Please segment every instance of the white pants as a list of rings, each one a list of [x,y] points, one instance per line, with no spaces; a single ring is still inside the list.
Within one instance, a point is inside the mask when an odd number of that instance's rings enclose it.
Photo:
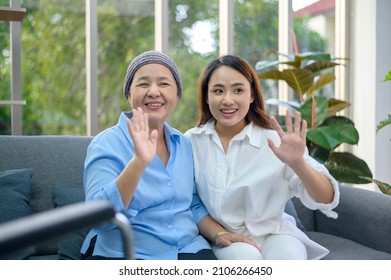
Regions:
[[[299,239],[289,235],[270,235],[262,244],[260,251],[250,244],[242,242],[236,242],[227,247],[221,247],[213,246],[213,250],[217,258],[221,260],[307,260],[307,254],[305,246]]]

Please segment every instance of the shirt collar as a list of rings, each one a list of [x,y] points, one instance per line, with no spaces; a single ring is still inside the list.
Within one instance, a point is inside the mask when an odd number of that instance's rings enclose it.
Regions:
[[[250,144],[251,145],[255,147],[260,148],[261,146],[261,139],[263,131],[263,129],[255,125],[251,122],[238,134],[231,140],[241,141],[245,140],[247,138]],[[197,128],[194,132],[196,134],[200,134],[204,133],[210,135],[217,134],[215,128],[214,129],[215,124],[215,120],[214,119],[210,119],[207,123]]]
[[[172,127],[167,123],[165,123],[164,126],[164,132],[166,136],[166,137],[170,137],[170,138],[173,142],[177,142],[179,145],[180,141],[181,137],[180,137],[182,133],[181,133],[176,129]]]

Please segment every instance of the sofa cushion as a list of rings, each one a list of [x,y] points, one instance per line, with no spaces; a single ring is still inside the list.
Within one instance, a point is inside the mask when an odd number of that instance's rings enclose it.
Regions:
[[[326,233],[309,231],[311,232],[306,232],[309,237],[314,241],[318,243],[328,249],[331,252],[322,259],[329,260],[391,260],[391,254],[373,249],[347,239]]]
[[[63,206],[80,202],[85,200],[85,196],[84,191],[82,188],[74,187],[63,187],[55,186],[57,187],[53,187],[52,194],[52,198],[54,207],[57,208]]]
[[[71,234],[58,242],[58,259],[64,260],[75,259],[80,259],[80,250],[83,242],[89,230],[87,229],[82,231]],[[53,204],[55,208],[83,201],[85,200],[85,196],[83,188],[69,187],[54,187],[52,193]]]
[[[296,221],[296,226],[301,230],[305,232],[306,230],[301,221],[298,215],[294,205],[292,201],[293,200],[289,200],[286,204],[284,212],[294,217]]]
[[[14,169],[0,172],[0,223],[27,216],[31,214],[31,211],[29,205],[31,197],[32,175],[32,169]]]

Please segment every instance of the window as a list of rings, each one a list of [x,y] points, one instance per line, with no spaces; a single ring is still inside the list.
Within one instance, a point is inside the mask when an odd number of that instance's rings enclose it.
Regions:
[[[98,66],[99,68],[97,81],[98,83],[98,104],[97,108],[98,128],[101,131],[108,127],[115,125],[118,121],[119,116],[121,111],[129,111],[129,105],[123,95],[123,83],[129,62],[136,56],[142,52],[149,50],[154,49],[154,0],[123,0],[119,1],[105,0],[98,0]]]
[[[183,132],[196,124],[198,115],[197,102],[197,84],[199,75],[207,63],[220,55],[220,9],[226,2],[215,0],[176,0],[162,1],[169,6],[164,12],[168,22],[167,27],[155,26],[156,0],[95,0],[96,4],[95,14],[97,21],[95,41],[96,77],[86,81],[90,70],[85,58],[91,50],[86,46],[90,30],[86,30],[86,1],[74,0],[55,1],[51,0],[24,0],[19,3],[28,11],[22,22],[21,46],[22,54],[22,99],[26,99],[27,105],[22,107],[23,113],[23,134],[57,134],[84,135],[89,133],[87,127],[91,121],[87,116],[90,109],[96,112],[95,120],[98,132],[117,123],[119,112],[128,110],[129,106],[122,94],[123,81],[128,63],[141,52],[155,48],[155,40],[160,34],[156,30],[166,35],[168,54],[174,58],[181,72],[184,86],[184,94],[169,122]],[[332,7],[317,14],[308,5],[318,2],[334,2],[334,0],[305,1],[301,0],[284,1],[272,0],[231,0],[232,24],[226,29],[233,35],[232,45],[233,53],[242,56],[255,66],[256,62],[265,58],[265,51],[270,49],[277,50],[281,45],[281,38],[278,34],[285,31],[285,38],[292,36],[288,30],[292,25],[287,24],[282,30],[279,26],[282,18],[292,16],[294,29],[298,36],[301,51],[312,50],[325,50],[340,56],[338,39],[346,35],[333,34],[334,26],[342,16],[338,17],[338,7]],[[0,46],[1,99],[9,99],[10,87],[10,67],[9,22],[0,22],[1,37]],[[0,133],[9,135],[11,109],[7,107],[0,107]],[[279,98],[277,83],[262,81],[262,87],[266,98]],[[305,4],[289,14],[281,14],[280,5],[292,4],[295,8],[300,1]],[[96,104],[91,108],[87,93],[90,81],[94,87]],[[311,10],[310,16],[298,17],[302,10]],[[9,0],[0,0],[0,5],[9,6]],[[319,29],[315,27],[321,23],[328,28]],[[315,19],[321,15],[323,20]]]
[[[178,0],[169,0],[169,54],[176,62],[181,73],[184,91],[182,99],[179,102],[176,109],[170,117],[169,122],[175,127],[183,132],[196,125],[198,117],[197,94],[198,79],[201,72],[208,62],[218,56],[218,27],[219,1],[215,0],[188,1]]]

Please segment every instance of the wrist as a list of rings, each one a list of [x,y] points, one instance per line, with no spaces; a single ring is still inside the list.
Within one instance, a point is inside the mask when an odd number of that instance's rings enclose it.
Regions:
[[[215,245],[217,240],[220,236],[230,233],[226,231],[222,231],[217,233],[213,236],[212,240]]]

